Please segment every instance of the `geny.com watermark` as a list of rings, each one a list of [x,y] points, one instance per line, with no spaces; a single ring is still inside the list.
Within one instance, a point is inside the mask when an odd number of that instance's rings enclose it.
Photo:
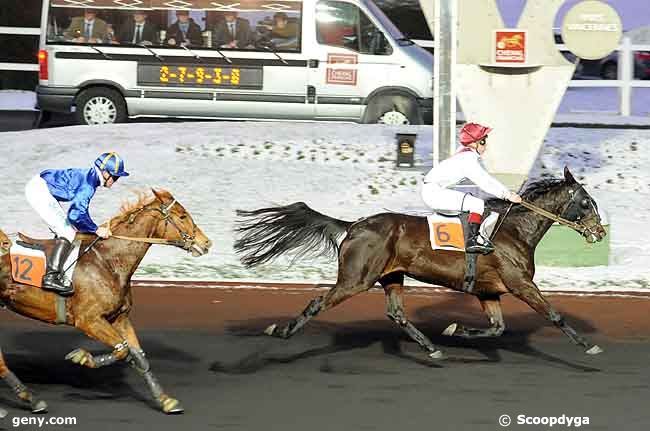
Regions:
[[[578,428],[584,425],[589,425],[590,421],[588,417],[572,416],[568,416],[564,414],[560,416],[529,416],[522,414],[518,414],[515,419],[515,423],[519,425],[541,425],[549,427],[557,426],[572,427]],[[499,417],[498,422],[503,427],[508,427],[514,422],[510,415],[504,414]]]
[[[11,422],[13,427],[16,428],[23,426],[35,425],[40,428],[52,426],[77,425],[77,417],[37,417],[31,416],[33,417],[12,417]]]

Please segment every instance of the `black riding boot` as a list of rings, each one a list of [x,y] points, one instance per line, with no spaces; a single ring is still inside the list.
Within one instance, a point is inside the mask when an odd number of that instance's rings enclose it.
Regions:
[[[65,286],[62,271],[65,262],[71,249],[71,244],[66,238],[56,238],[56,243],[52,252],[47,261],[46,273],[43,278],[43,289],[54,291],[63,296],[71,295],[74,291],[73,286]]]
[[[480,233],[480,224],[476,223],[469,223],[469,228],[470,234],[464,250],[468,253],[479,253],[485,255],[492,253],[494,251],[494,247],[490,241],[486,238],[482,237]],[[478,241],[479,237],[481,238],[481,242]]]

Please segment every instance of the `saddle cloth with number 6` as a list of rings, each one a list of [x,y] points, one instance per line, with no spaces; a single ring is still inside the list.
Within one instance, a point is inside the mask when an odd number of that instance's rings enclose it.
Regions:
[[[42,279],[45,274],[46,268],[46,255],[42,248],[34,245],[24,246],[15,241],[10,248],[11,274],[14,282],[19,283],[26,284],[37,287],[42,287]],[[66,271],[64,275],[66,284],[70,283],[76,266],[76,260],[79,254],[80,241],[74,241],[72,250],[69,254],[63,267]]]
[[[427,216],[427,223],[429,227],[431,248],[434,250],[440,250],[465,251],[465,246],[467,224],[466,221],[468,213],[463,213],[459,216],[447,216],[434,213]],[[493,231],[499,216],[498,213],[492,212],[484,220],[480,228],[481,235],[486,238],[489,238]]]

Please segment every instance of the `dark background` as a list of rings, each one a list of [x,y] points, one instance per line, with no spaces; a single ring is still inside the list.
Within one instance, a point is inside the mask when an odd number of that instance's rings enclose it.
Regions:
[[[40,28],[40,23],[42,0],[0,0],[0,26],[15,27],[29,27]],[[0,35],[0,62],[25,63],[37,63],[38,36],[6,35]],[[8,71],[0,70],[0,89],[16,89],[33,90],[38,82],[38,72]]]

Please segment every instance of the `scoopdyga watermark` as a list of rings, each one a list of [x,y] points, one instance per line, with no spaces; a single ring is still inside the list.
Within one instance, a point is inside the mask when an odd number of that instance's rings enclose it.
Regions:
[[[564,414],[560,416],[530,416],[523,414],[516,415],[516,425],[542,425],[550,428],[557,426],[571,428],[571,427],[578,428],[584,425],[590,425],[590,418],[585,416],[568,416]],[[509,427],[513,422],[511,415],[503,414],[498,419],[499,425],[503,427]]]

